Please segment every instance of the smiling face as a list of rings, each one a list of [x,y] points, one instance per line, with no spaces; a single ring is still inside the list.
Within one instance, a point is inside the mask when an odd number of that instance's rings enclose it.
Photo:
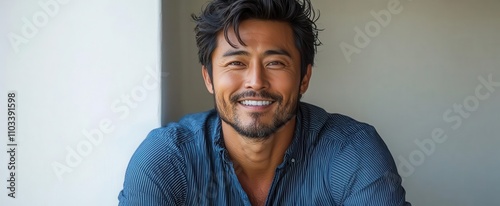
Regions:
[[[208,91],[214,95],[216,108],[224,124],[229,124],[238,134],[251,138],[265,138],[275,133],[295,116],[300,94],[304,93],[307,89],[311,73],[311,65],[308,65],[307,72],[301,82],[300,75],[300,54],[295,45],[292,29],[286,22],[263,20],[251,20],[242,21],[239,28],[240,36],[246,46],[239,44],[233,29],[229,29],[228,34],[229,39],[237,48],[233,48],[225,39],[222,31],[218,33],[217,40],[217,46],[212,54],[213,74],[211,79],[206,68],[201,69]]]

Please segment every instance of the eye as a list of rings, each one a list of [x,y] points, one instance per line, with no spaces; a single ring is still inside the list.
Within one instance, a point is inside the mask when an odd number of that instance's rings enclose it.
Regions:
[[[228,63],[228,66],[243,66],[245,65],[241,62],[237,61],[233,61],[233,62]]]
[[[269,62],[266,66],[266,67],[273,68],[281,68],[285,67],[285,64],[279,61],[271,61],[273,62]]]

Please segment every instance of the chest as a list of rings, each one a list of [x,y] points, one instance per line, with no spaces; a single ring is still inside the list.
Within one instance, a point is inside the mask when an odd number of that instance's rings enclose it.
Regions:
[[[332,198],[330,183],[331,176],[329,167],[325,160],[320,156],[310,155],[311,159],[290,161],[283,167],[276,170],[274,176],[264,184],[251,184],[257,182],[254,180],[249,180],[240,181],[238,177],[238,172],[235,172],[232,166],[216,159],[189,158],[192,162],[186,169],[187,182],[188,188],[186,198],[188,205],[266,205],[307,205],[335,205]]]
[[[259,182],[257,181],[252,181],[247,179],[243,180],[243,178],[238,178],[240,179],[239,181],[242,187],[253,206],[264,206],[266,202],[272,182],[272,178],[268,181]]]

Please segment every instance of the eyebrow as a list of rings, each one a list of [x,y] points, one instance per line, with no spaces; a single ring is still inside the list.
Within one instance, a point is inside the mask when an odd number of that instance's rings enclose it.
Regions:
[[[247,56],[251,55],[246,51],[240,50],[230,50],[226,52],[223,55],[223,57],[234,56],[238,56],[242,55]]]
[[[275,55],[282,55],[287,56],[291,58],[292,58],[290,53],[287,51],[282,49],[278,49],[276,50],[267,50],[264,54],[266,55],[264,56]]]
[[[290,53],[288,51],[281,49],[278,49],[274,50],[268,50],[264,52],[264,56],[275,55],[283,55],[292,58]],[[246,51],[242,50],[229,50],[223,54],[223,57],[234,56],[244,55],[245,56],[250,56],[250,53]]]

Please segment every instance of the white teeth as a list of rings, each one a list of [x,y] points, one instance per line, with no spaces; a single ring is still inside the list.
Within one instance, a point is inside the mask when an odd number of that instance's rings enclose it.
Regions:
[[[272,103],[272,101],[261,101],[249,100],[245,100],[240,102],[244,105],[251,106],[263,106],[268,105]]]

